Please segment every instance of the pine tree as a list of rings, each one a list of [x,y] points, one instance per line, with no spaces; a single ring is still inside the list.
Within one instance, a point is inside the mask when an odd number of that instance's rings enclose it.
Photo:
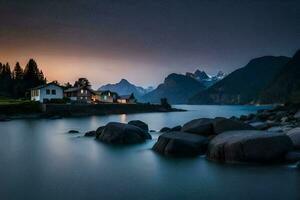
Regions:
[[[25,89],[23,80],[24,74],[23,70],[20,65],[19,62],[17,62],[14,68],[13,73],[13,87],[12,94],[13,92],[13,97],[17,98],[24,97],[25,93]]]
[[[26,86],[26,89],[29,89],[35,87],[39,85],[47,83],[46,82],[46,81],[43,74],[39,71],[37,64],[33,59],[30,59],[25,68],[24,73],[24,82]]]
[[[17,62],[14,68],[13,73],[13,79],[16,80],[23,80],[24,73],[23,70],[20,65],[19,62]]]

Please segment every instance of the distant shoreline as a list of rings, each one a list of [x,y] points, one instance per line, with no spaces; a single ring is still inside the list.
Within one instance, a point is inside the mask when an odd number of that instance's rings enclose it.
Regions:
[[[140,113],[163,112],[182,112],[187,110],[172,108],[167,108],[161,105],[155,104],[91,104],[46,104],[28,103],[30,104],[10,105],[0,105],[0,122],[2,122],[19,119],[37,119],[42,118],[55,119],[73,117],[96,116],[101,116],[115,114],[127,114]]]

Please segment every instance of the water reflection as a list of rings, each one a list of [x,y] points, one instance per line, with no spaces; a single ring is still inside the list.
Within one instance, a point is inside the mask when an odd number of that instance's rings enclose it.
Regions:
[[[150,150],[156,139],[141,144],[129,146],[111,146],[82,136],[85,131],[92,130],[111,121],[127,122],[134,119],[138,119],[148,123],[150,129],[159,129],[164,126],[178,125],[195,118],[205,116],[228,116],[246,114],[262,107],[194,106],[190,107],[182,106],[192,111],[176,113],[157,113],[103,116],[52,120],[22,120],[0,123],[0,132],[1,136],[0,145],[0,199],[41,199],[45,200],[56,199],[152,199],[220,199],[271,199],[300,199],[299,189],[300,185],[300,174],[294,167],[278,166],[242,166],[222,165],[207,161],[202,157],[188,158],[184,159],[164,157],[155,153]],[[67,133],[71,129],[77,129],[82,133],[72,135]],[[153,138],[157,138],[158,134],[153,132]]]

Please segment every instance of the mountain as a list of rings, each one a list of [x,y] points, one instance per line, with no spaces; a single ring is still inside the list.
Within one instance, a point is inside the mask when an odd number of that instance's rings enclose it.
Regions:
[[[196,80],[200,82],[207,88],[213,85],[217,82],[223,79],[226,75],[226,74],[221,71],[220,71],[214,76],[209,76],[205,71],[197,70],[193,73],[189,72],[185,73],[187,74],[185,75],[195,79]]]
[[[153,90],[152,86],[146,89],[142,87],[136,86],[133,84],[132,84],[125,79],[122,79],[119,83],[113,84],[109,84],[101,86],[98,90],[99,91],[109,90],[115,92],[116,92],[120,95],[127,95],[133,93],[138,100],[140,97]]]
[[[167,98],[170,104],[176,104],[187,103],[188,99],[205,88],[203,84],[191,77],[184,75],[172,73],[165,78],[164,83],[160,84],[156,89],[151,92],[147,93],[142,99],[144,102],[159,103],[161,98]]]
[[[194,104],[241,104],[250,103],[256,100],[261,92],[279,72],[282,67],[287,64],[290,58],[281,56],[277,57],[271,56],[266,56],[251,60],[246,66],[235,71],[228,75],[223,79],[216,83],[212,86],[204,91],[200,92],[191,98],[190,97],[189,103]]]
[[[260,101],[263,103],[280,103],[293,102],[300,103],[300,51],[299,49],[296,53],[288,63],[282,67],[275,77],[262,92],[260,97]]]

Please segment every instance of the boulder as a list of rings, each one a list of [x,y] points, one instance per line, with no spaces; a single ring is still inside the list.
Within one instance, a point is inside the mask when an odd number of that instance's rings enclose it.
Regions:
[[[100,135],[101,135],[103,130],[104,130],[105,126],[100,126],[96,131],[96,135],[95,135],[97,139]]]
[[[300,127],[298,127],[290,130],[286,133],[287,135],[292,141],[295,149],[300,149]]]
[[[214,118],[216,119],[202,118],[193,120],[183,125],[181,131],[195,134],[199,135],[206,136],[216,135],[226,131],[237,130],[255,130],[255,128],[248,124],[235,120],[228,119],[220,117]]]
[[[144,142],[147,139],[151,139],[151,135],[140,128],[129,124],[125,124],[116,122],[109,122],[105,127],[102,132],[98,137],[97,139],[104,142],[114,144],[131,144]]]
[[[128,124],[136,126],[147,132],[149,131],[148,125],[145,123],[139,120],[133,120],[129,122],[128,123]]]
[[[75,133],[79,133],[79,131],[75,130],[69,130],[68,133],[73,133],[71,134]]]
[[[170,131],[180,131],[182,128],[182,126],[178,125],[180,126],[176,126],[170,129]]]
[[[287,153],[285,157],[285,160],[290,163],[297,163],[295,162],[300,161],[300,151],[291,151]]]
[[[84,136],[89,137],[97,136],[96,135],[96,131],[88,131],[90,132],[86,132]]]
[[[163,133],[163,132],[167,132],[171,130],[171,128],[167,127],[164,127],[159,131]]]
[[[256,130],[254,127],[248,124],[241,122],[224,118],[220,117],[218,117],[213,120],[213,124],[214,134],[219,134],[227,131],[238,130]]]
[[[163,134],[159,136],[158,140],[155,144],[152,149],[157,152],[165,155],[180,156],[193,156],[203,154],[205,154],[206,150],[207,150],[208,140],[207,138],[202,136],[193,134],[181,132],[169,132]]]
[[[198,135],[207,136],[214,135],[213,124],[213,119],[205,118],[201,118],[199,119],[195,119],[190,121],[183,125],[181,131],[189,133],[197,134]]]
[[[247,162],[266,163],[270,163],[284,161],[286,153],[293,149],[293,143],[287,135],[280,133],[272,133],[265,131],[243,130],[237,131],[231,131],[222,133],[218,135],[210,141],[208,148],[207,158],[211,160],[223,162]]]
[[[298,119],[299,121],[300,119],[300,109],[295,115],[294,113],[294,118]]]

